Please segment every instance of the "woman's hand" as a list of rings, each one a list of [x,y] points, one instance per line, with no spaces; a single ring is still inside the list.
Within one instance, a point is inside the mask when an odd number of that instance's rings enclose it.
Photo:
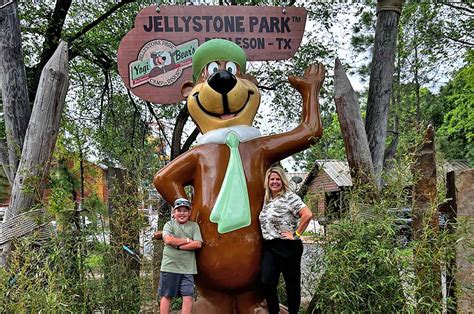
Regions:
[[[286,239],[291,240],[295,240],[295,239],[292,232],[288,231],[284,231],[280,234]]]

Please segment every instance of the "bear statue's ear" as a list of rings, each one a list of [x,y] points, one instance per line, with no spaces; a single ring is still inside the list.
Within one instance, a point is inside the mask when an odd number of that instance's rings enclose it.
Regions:
[[[186,81],[182,84],[181,89],[181,93],[184,98],[187,98],[189,95],[191,91],[194,86],[193,82],[191,81]]]

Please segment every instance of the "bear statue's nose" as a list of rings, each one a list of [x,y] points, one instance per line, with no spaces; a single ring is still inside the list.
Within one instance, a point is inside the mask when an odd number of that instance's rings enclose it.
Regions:
[[[227,94],[229,91],[233,89],[237,82],[236,78],[233,74],[229,72],[224,70],[219,70],[221,71],[216,72],[209,77],[208,79],[208,83],[211,87],[212,88],[223,95]]]

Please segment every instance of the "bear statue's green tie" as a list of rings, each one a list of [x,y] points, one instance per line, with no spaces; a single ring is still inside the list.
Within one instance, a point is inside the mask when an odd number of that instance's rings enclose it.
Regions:
[[[231,132],[226,139],[226,143],[229,147],[230,151],[230,156],[226,172],[220,191],[210,215],[210,221],[218,224],[218,233],[225,233],[239,229],[250,225],[251,221],[249,199],[245,175],[238,148],[240,141],[236,134]]]

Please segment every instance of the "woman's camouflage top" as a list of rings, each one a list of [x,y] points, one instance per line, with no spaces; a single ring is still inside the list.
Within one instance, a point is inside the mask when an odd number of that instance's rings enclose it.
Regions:
[[[282,194],[272,199],[266,204],[265,203],[259,216],[259,217],[263,238],[266,240],[270,240],[279,238],[284,239],[281,234],[284,231],[294,232],[297,228],[300,210],[306,206],[298,195],[290,191],[287,191]]]

